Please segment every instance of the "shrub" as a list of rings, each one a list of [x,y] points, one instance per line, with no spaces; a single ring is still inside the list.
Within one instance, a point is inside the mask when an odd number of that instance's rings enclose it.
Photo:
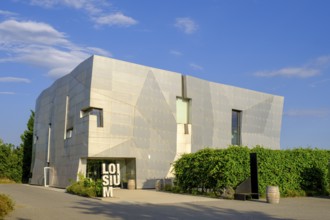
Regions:
[[[8,213],[14,209],[14,203],[10,197],[4,194],[0,194],[0,216],[1,218],[8,214]]]
[[[93,188],[84,186],[84,182],[83,181],[79,181],[74,183],[68,187],[67,188],[67,192],[78,195],[88,197],[95,197],[96,195],[95,190]]]
[[[81,173],[78,174],[79,180],[79,181],[73,183],[65,189],[69,193],[87,197],[91,197],[102,196],[102,182],[101,180],[97,180],[96,182],[89,178],[85,178]]]

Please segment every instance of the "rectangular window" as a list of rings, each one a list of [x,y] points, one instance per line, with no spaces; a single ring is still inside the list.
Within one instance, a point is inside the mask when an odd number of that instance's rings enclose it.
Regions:
[[[66,133],[66,137],[67,139],[72,137],[73,132],[73,128],[68,128],[70,129],[67,129]]]
[[[190,122],[189,114],[189,110],[190,100],[189,99],[185,99],[180,97],[177,97],[176,102],[176,111],[177,123],[180,124],[189,124]]]
[[[87,117],[85,116],[93,115],[97,117],[97,127],[103,127],[103,110],[99,108],[89,107],[90,108],[83,109],[81,112],[81,117]]]
[[[232,110],[232,145],[241,145],[241,111],[237,110]]]
[[[64,134],[64,139],[68,138],[67,135],[68,126],[69,122],[69,96],[66,96],[66,100],[65,113],[65,119]],[[72,123],[71,121],[70,123]]]

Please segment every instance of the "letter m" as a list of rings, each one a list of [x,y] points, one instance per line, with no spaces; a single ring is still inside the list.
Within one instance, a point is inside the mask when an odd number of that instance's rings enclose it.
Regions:
[[[103,197],[113,197],[113,187],[103,187]]]

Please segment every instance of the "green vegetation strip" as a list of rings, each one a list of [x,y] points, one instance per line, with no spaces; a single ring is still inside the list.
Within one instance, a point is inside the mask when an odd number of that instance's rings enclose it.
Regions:
[[[175,191],[187,193],[212,194],[215,196],[220,196],[228,190],[234,189],[250,176],[249,153],[257,153],[258,164],[259,191],[263,197],[266,191],[266,187],[271,185],[279,186],[281,195],[285,197],[300,196],[329,195],[330,190],[329,185],[330,180],[329,169],[330,151],[318,149],[304,149],[272,150],[257,146],[251,149],[247,147],[232,146],[226,149],[218,149],[206,148],[195,153],[185,154],[178,160],[174,164],[174,170],[176,178],[176,182]]]

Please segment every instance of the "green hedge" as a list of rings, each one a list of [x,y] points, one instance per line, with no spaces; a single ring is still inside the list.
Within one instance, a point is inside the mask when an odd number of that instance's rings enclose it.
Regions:
[[[328,162],[330,159],[330,151],[317,149],[301,149],[303,148],[288,150],[272,150],[264,148],[258,146],[254,148],[232,146],[226,149],[216,149],[206,148],[195,153],[189,154],[185,154],[178,160],[174,164],[174,169],[178,186],[182,191],[190,193],[196,189],[204,193],[211,190],[216,196],[220,194],[227,188],[235,188],[250,176],[250,153],[257,153],[258,165],[259,192],[264,196],[267,185],[276,185],[280,187],[281,196],[321,195],[328,195],[330,190],[329,187],[330,176],[328,166]]]

